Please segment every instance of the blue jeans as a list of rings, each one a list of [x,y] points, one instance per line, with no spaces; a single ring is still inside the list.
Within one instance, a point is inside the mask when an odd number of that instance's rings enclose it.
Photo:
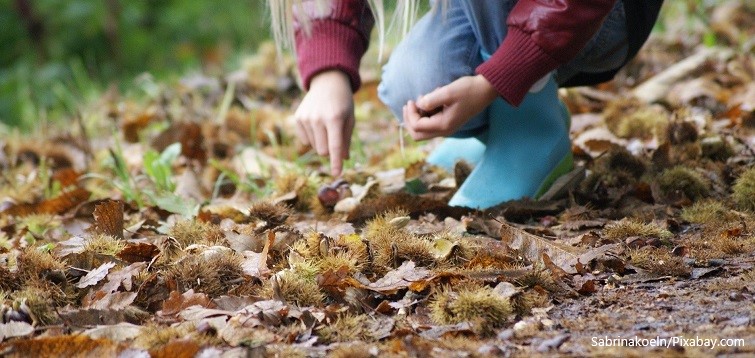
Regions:
[[[483,54],[492,54],[501,44],[507,33],[506,20],[517,0],[449,0],[444,10],[436,3],[431,11],[420,19],[394,51],[387,63],[383,68],[382,80],[378,88],[379,97],[388,106],[399,121],[403,121],[402,108],[407,102],[464,76],[474,75],[475,68],[483,62]],[[573,60],[557,69],[554,74],[557,83],[563,83],[579,72],[602,72],[621,66],[627,54],[627,35],[623,2],[619,0],[604,22],[601,28]],[[469,120],[454,137],[466,137],[479,134],[487,128],[488,114],[486,110]]]

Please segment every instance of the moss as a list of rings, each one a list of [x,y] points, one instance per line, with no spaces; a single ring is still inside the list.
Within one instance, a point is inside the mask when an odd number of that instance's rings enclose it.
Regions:
[[[244,258],[231,250],[217,252],[207,255],[203,254],[191,255],[186,256],[178,262],[168,268],[166,274],[168,278],[176,281],[181,292],[192,289],[196,292],[201,292],[213,297],[230,294],[240,294],[249,293],[253,286],[247,282],[241,265]]]
[[[683,166],[678,166],[664,171],[659,175],[657,180],[661,191],[665,196],[673,196],[681,194],[693,201],[709,196],[710,192],[710,185],[707,180],[694,170]]]
[[[471,284],[461,286],[457,288],[446,287],[435,293],[434,297],[429,305],[431,319],[439,324],[455,324],[463,322],[472,322],[478,327],[482,329],[481,333],[490,334],[494,329],[502,326],[506,323],[509,316],[513,311],[509,299],[497,295],[490,287]]]
[[[684,208],[681,213],[681,218],[686,221],[693,223],[709,225],[713,225],[735,220],[739,217],[726,207],[722,202],[710,199],[698,201],[692,205]]]
[[[630,252],[630,260],[633,265],[647,270],[658,275],[667,275],[685,277],[690,276],[691,270],[684,262],[682,257],[672,255],[670,251],[666,248],[658,248],[650,246],[646,246]]]
[[[364,266],[365,262],[358,261],[357,258],[347,252],[336,252],[336,253],[324,256],[316,262],[320,272],[325,272],[329,270],[336,271],[343,267],[346,267],[349,273],[353,274],[360,271]]]
[[[292,192],[296,194],[296,198],[293,204],[293,208],[298,211],[305,212],[311,210],[312,198],[316,199],[318,187],[321,183],[316,177],[304,175],[298,171],[291,170],[275,178],[273,182],[274,189],[277,195],[284,195]]]
[[[26,288],[12,293],[14,309],[28,313],[35,325],[48,325],[58,321],[58,316],[53,307],[57,306],[62,302],[57,302],[61,297],[50,289],[31,286],[27,286]]]
[[[319,286],[316,281],[316,276],[298,269],[293,269],[280,272],[270,280],[265,283],[260,293],[263,297],[270,298],[281,299],[285,302],[304,307],[311,306],[321,306],[325,300],[325,295],[320,291]]]
[[[633,177],[638,178],[647,171],[647,166],[645,162],[632,154],[624,148],[615,148],[605,156],[598,160],[598,166],[600,166],[607,170],[613,171],[622,170],[630,173]]]
[[[732,199],[736,204],[739,209],[755,212],[755,167],[749,169],[740,175],[740,176],[736,181],[733,187]]]
[[[223,242],[224,236],[222,232],[218,226],[211,223],[197,220],[184,220],[176,223],[169,231],[169,235],[175,238],[180,247],[186,247],[193,244],[199,244],[211,246]]]
[[[30,246],[20,253],[17,259],[17,272],[24,281],[43,279],[48,279],[60,283],[58,277],[62,275],[63,282],[66,279],[63,273],[65,269],[65,264],[49,253]]]
[[[419,147],[410,147],[412,148],[407,148],[403,151],[398,150],[394,151],[385,157],[383,161],[385,169],[406,168],[425,159],[426,153]]]
[[[359,340],[370,339],[370,333],[367,324],[370,319],[368,315],[342,314],[337,317],[334,321],[324,325],[315,331],[324,343],[343,342],[349,342]]]
[[[550,304],[550,299],[546,293],[533,289],[528,289],[521,293],[513,296],[511,299],[511,304],[515,313],[520,316],[525,316],[530,314],[533,308],[546,307]]]
[[[606,107],[603,113],[605,122],[609,130],[619,137],[624,138],[660,139],[666,132],[670,117],[669,113],[660,106],[649,106],[635,99],[629,99],[610,102]]]
[[[84,250],[91,253],[108,256],[114,256],[125,248],[125,241],[103,234],[96,234],[84,242]]]
[[[268,227],[275,227],[284,225],[291,214],[290,209],[284,205],[271,203],[266,201],[261,201],[253,204],[249,210],[249,216],[265,222]]]
[[[624,219],[609,225],[603,230],[603,236],[608,239],[614,241],[619,241],[631,237],[657,238],[662,239],[669,239],[674,235],[667,230],[655,224],[649,223],[644,223],[636,220],[628,219]]]

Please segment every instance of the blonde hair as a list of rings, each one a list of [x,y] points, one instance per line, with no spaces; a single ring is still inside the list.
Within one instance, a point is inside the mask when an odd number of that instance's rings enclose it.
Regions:
[[[339,0],[267,0],[270,11],[272,33],[279,52],[286,48],[295,52],[294,39],[294,16],[303,31],[308,34],[311,29],[311,24],[309,16],[317,17],[327,14],[333,1]],[[388,30],[400,29],[402,35],[407,33],[416,20],[421,0],[397,0],[395,12]],[[379,51],[379,56],[381,59],[387,31],[385,19],[384,0],[366,0],[372,13],[378,33]],[[303,9],[302,3],[306,1],[312,4],[312,12],[296,11],[294,9]]]

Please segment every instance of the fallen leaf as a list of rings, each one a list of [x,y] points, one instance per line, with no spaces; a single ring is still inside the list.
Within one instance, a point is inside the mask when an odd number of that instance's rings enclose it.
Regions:
[[[317,275],[317,282],[320,288],[328,293],[332,297],[342,298],[344,295],[346,287],[351,286],[355,280],[347,280],[349,273],[348,267],[343,266],[336,270],[330,269]]]
[[[523,290],[509,282],[505,281],[500,283],[494,287],[493,292],[503,298],[510,298],[517,294]]]
[[[96,285],[100,281],[106,277],[110,269],[116,265],[114,262],[106,262],[95,269],[91,271],[86,275],[77,283],[76,287],[81,288],[85,288],[89,286]]]
[[[580,250],[573,247],[548,240],[531,234],[507,224],[503,223],[500,230],[501,241],[513,249],[517,250],[528,259],[533,262],[541,260],[542,254],[546,254],[558,268],[569,274],[577,273],[574,267],[580,254]]]
[[[446,239],[438,239],[433,242],[433,245],[430,251],[437,260],[442,260],[446,259],[451,256],[455,249],[459,247],[458,243],[452,242]]]
[[[207,308],[214,308],[215,305],[205,293],[196,293],[191,289],[181,294],[176,291],[171,291],[169,298],[164,301],[161,310],[156,313],[160,316],[170,316],[178,314],[184,309],[191,306],[198,305]]]
[[[187,339],[181,339],[179,340],[174,340],[167,343],[156,348],[151,349],[148,354],[152,358],[163,358],[186,357],[195,357],[202,347],[195,340]]]
[[[95,222],[95,227],[98,232],[120,239],[124,239],[123,232],[124,227],[123,208],[123,202],[114,200],[107,200],[96,205],[93,214]]]
[[[129,341],[137,337],[142,333],[143,327],[129,323],[120,323],[115,325],[104,325],[95,327],[84,331],[83,334],[94,339],[106,339],[117,342]]]
[[[24,217],[34,214],[61,214],[75,207],[89,198],[90,192],[81,188],[75,188],[75,189],[65,192],[54,198],[37,203],[28,203],[16,204],[8,208],[0,213],[4,215]]]
[[[74,236],[69,239],[64,241],[59,242],[56,246],[54,251],[57,257],[65,257],[71,254],[78,254],[84,252],[85,248],[86,240],[82,237]]]
[[[26,322],[14,321],[9,322],[0,324],[0,342],[8,338],[21,337],[29,335],[34,332],[34,327],[30,324]]]
[[[118,310],[104,309],[79,309],[71,311],[65,311],[60,313],[60,318],[65,322],[75,322],[76,325],[86,326],[107,325],[114,325],[122,322],[126,322],[134,324],[140,324],[150,317],[150,314],[133,306],[129,306],[124,309]]]
[[[557,280],[564,280],[570,275],[566,271],[554,264],[550,257],[549,257],[547,253],[543,252],[542,255],[542,261],[547,269],[550,271],[552,276]]]
[[[129,263],[150,262],[160,253],[160,249],[155,245],[151,243],[140,242],[138,243],[129,243],[119,252],[115,255],[120,259]]]
[[[221,316],[229,317],[235,313],[232,311],[224,310],[220,309],[206,308],[199,305],[195,305],[184,308],[180,311],[179,315],[183,320],[196,322],[202,320],[212,317],[223,317]]]
[[[238,313],[242,314],[254,316],[266,324],[273,326],[279,326],[288,315],[289,307],[283,302],[276,300],[267,300],[253,303],[252,305],[246,307]]]
[[[536,350],[541,353],[548,352],[553,350],[557,350],[561,345],[570,339],[570,334],[562,334],[557,336],[550,339],[545,340],[539,344]]]
[[[443,338],[446,334],[451,333],[472,333],[472,325],[468,322],[463,322],[458,324],[453,325],[435,326],[427,330],[420,333],[420,336],[427,339],[436,340]]]
[[[111,310],[119,310],[123,309],[127,307],[133,303],[137,296],[137,292],[117,292],[115,293],[106,294],[101,298],[92,302],[84,307],[88,309]]]
[[[388,295],[394,294],[401,289],[408,288],[412,282],[423,280],[427,278],[431,275],[431,271],[424,268],[415,268],[415,263],[412,261],[406,261],[399,267],[390,271],[383,277],[365,287],[365,288]]]
[[[0,352],[3,352],[6,357],[116,357],[121,348],[113,341],[106,339],[94,339],[84,335],[69,335],[67,336],[41,337],[42,338],[16,340],[0,345]]]
[[[713,48],[704,48],[683,60],[678,62],[639,85],[632,90],[632,94],[639,99],[648,103],[653,103],[659,101],[668,95],[672,86],[688,75],[702,68],[705,63],[715,58],[727,58],[733,56],[733,52],[729,49]]]
[[[204,163],[207,158],[207,153],[205,147],[204,138],[201,127],[198,123],[186,121],[178,121],[172,123],[170,127],[166,129],[152,140],[152,146],[159,152],[163,151],[172,144],[180,142],[181,146],[181,154],[187,158],[194,159]]]
[[[596,292],[597,292],[596,283],[596,281],[592,279],[588,279],[583,282],[577,290],[577,292],[583,295],[590,295]]]

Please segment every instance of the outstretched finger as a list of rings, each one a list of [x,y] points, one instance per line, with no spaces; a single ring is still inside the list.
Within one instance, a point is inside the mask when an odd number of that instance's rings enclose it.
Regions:
[[[342,170],[344,146],[343,126],[339,123],[331,121],[327,128],[327,141],[332,175],[336,177],[340,175]]]

